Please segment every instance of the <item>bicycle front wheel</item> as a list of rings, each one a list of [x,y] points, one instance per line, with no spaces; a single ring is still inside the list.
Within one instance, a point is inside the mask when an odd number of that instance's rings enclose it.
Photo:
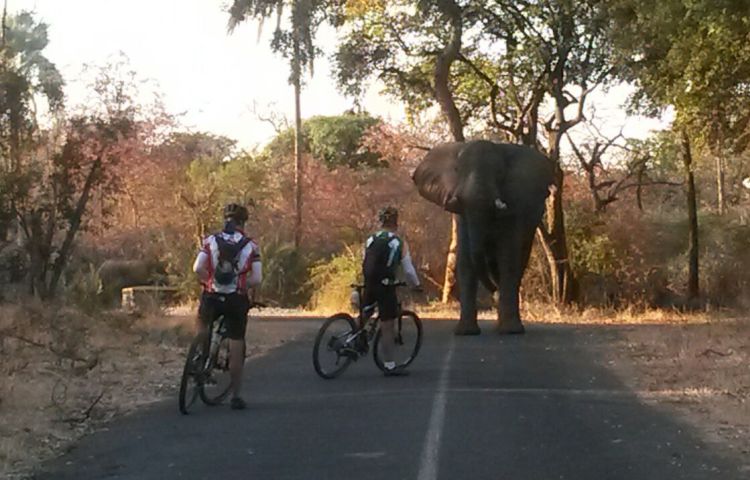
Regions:
[[[208,405],[212,406],[222,403],[229,393],[232,383],[229,365],[230,357],[230,340],[225,337],[221,337],[218,344],[218,348],[214,352],[205,372],[200,393],[201,399]],[[213,335],[219,335],[217,332]]]
[[[394,339],[393,360],[396,364],[396,368],[404,368],[411,364],[417,356],[422,344],[423,329],[421,321],[415,312],[408,311],[403,311],[399,317],[394,322]],[[373,356],[375,363],[379,369],[385,371],[382,333],[382,329],[379,329],[373,344]]]
[[[192,342],[189,348],[181,380],[179,395],[179,409],[182,414],[188,414],[191,408],[194,404],[200,393],[202,380],[202,372],[205,361],[205,342],[197,336]]]
[[[332,379],[340,375],[352,363],[352,354],[357,355],[352,350],[352,338],[357,329],[355,321],[349,314],[339,313],[328,318],[320,328],[316,337],[313,350],[313,362],[314,368],[318,375],[326,379]]]

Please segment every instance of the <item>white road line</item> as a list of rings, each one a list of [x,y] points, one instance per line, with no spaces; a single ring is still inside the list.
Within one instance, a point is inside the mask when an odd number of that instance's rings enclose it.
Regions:
[[[451,338],[450,346],[443,363],[437,391],[434,397],[429,425],[423,448],[418,476],[418,480],[436,480],[438,475],[438,467],[440,443],[444,423],[446,406],[450,366],[454,350],[455,343],[454,338]]]

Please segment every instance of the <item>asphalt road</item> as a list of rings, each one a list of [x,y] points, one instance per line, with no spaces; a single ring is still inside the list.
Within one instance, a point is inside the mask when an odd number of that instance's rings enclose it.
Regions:
[[[532,325],[523,337],[499,337],[492,334],[490,324],[482,325],[487,333],[479,337],[454,337],[451,333],[452,322],[426,322],[424,346],[408,377],[383,378],[369,357],[356,362],[338,379],[326,381],[316,376],[311,365],[312,335],[289,344],[247,365],[246,397],[250,408],[237,412],[225,406],[200,408],[187,418],[178,413],[176,397],[113,423],[107,430],[88,437],[67,455],[47,465],[39,479],[251,479],[348,480],[383,479],[448,480],[561,479],[582,480],[621,479],[747,479],[738,462],[719,455],[699,439],[697,433],[664,411],[642,403],[615,378],[601,359],[601,342],[589,342],[585,328]]]

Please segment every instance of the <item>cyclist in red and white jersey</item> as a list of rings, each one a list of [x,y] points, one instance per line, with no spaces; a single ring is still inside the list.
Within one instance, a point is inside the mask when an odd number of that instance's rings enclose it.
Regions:
[[[260,284],[262,279],[262,268],[259,246],[246,235],[243,229],[248,217],[248,210],[243,206],[232,202],[224,207],[223,214],[225,223],[222,231],[209,236],[204,240],[203,245],[195,260],[193,268],[204,288],[200,299],[198,328],[201,335],[208,335],[207,326],[212,321],[223,315],[228,338],[230,339],[230,373],[232,381],[232,396],[230,405],[232,409],[244,409],[246,405],[240,394],[244,361],[246,324],[250,303],[250,290]]]

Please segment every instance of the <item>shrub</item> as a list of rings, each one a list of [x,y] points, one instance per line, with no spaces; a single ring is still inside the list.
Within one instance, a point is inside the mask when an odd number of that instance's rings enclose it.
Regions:
[[[81,268],[71,275],[71,279],[66,279],[66,284],[64,293],[65,297],[71,300],[73,304],[86,314],[92,314],[101,309],[103,305],[99,293],[101,283],[94,264],[88,264],[86,268]]]
[[[349,304],[351,290],[350,285],[360,280],[362,256],[361,249],[348,247],[343,252],[334,256],[328,260],[322,261],[314,265],[310,270],[310,279],[309,283],[312,290],[311,306],[316,309],[327,311],[332,310],[346,310]]]
[[[615,244],[610,238],[601,219],[591,212],[576,205],[571,205],[569,209],[567,234],[572,268],[576,274],[582,274],[588,272],[600,275],[613,275],[618,271],[620,264],[619,258],[620,254],[617,250]]]
[[[308,258],[290,242],[281,240],[277,237],[261,245],[264,278],[261,287],[261,299],[274,302],[284,307],[295,307],[305,304],[309,299],[309,286],[307,282],[309,263]]]

